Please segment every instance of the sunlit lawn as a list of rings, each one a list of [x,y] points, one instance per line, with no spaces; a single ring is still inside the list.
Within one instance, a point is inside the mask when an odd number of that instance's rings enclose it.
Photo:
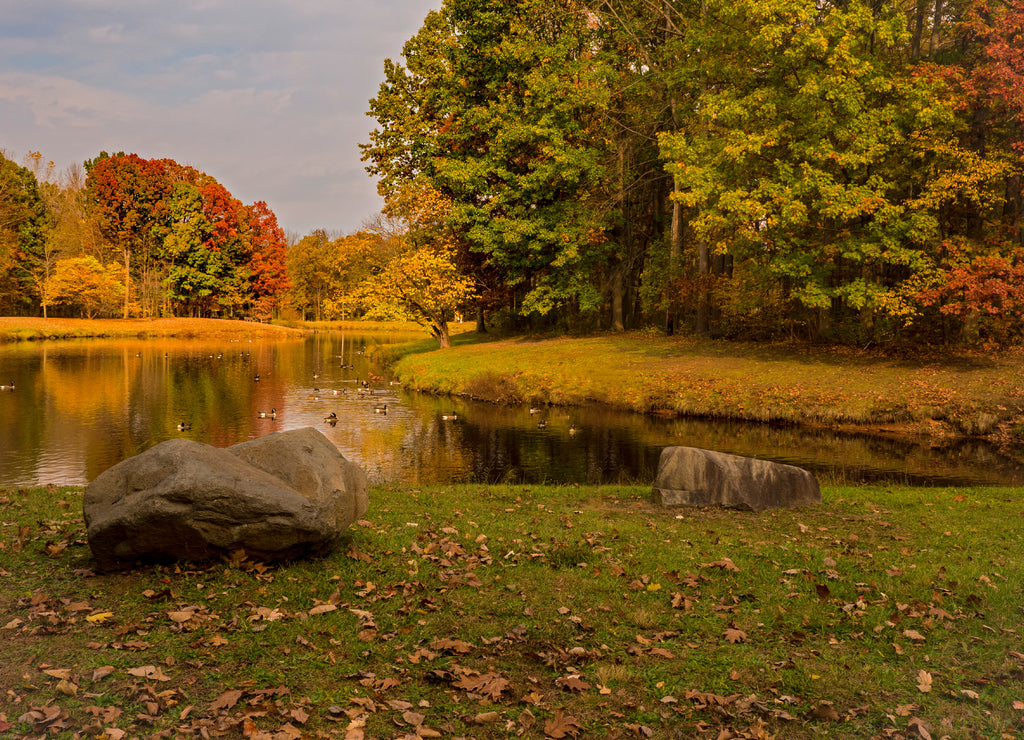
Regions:
[[[1013,489],[830,488],[819,507],[757,514],[720,510],[671,510],[651,506],[647,487],[440,486],[371,489],[371,510],[329,557],[267,567],[241,558],[202,566],[143,566],[123,574],[95,574],[81,523],[81,490],[40,489],[0,492],[0,641],[5,659],[0,670],[0,735],[17,738],[185,736],[280,738],[545,737],[922,738],[1010,738],[1024,733],[1024,654],[1020,632],[1024,610],[1024,491]]]

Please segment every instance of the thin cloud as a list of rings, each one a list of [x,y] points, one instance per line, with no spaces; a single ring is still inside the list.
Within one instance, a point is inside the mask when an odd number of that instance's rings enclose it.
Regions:
[[[418,30],[426,13],[442,0],[387,0],[370,3],[352,0],[188,0],[172,3],[131,0],[48,0],[44,3],[0,0],[0,148],[18,157],[37,149],[62,168],[108,151],[134,152],[145,157],[169,157],[209,172],[243,201],[266,200],[286,229],[300,234],[316,228],[351,232],[380,207],[374,183],[364,171],[357,144],[366,140],[375,123],[364,115],[382,77],[384,57],[399,58],[403,42]]]

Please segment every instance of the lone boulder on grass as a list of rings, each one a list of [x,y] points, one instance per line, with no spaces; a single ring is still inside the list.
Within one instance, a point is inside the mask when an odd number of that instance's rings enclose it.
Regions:
[[[690,506],[703,507],[714,506],[750,510],[757,512],[772,508],[791,508],[820,503],[821,497],[818,483],[813,474],[798,467],[691,447],[668,447],[662,451],[653,490],[653,502],[666,506]]]
[[[200,561],[215,558],[242,549],[250,557],[263,560],[290,558],[325,550],[368,509],[368,483],[363,469],[348,460],[318,430],[307,428],[271,434],[224,449],[184,439],[171,439],[106,470],[85,488],[83,509],[89,544],[100,569],[113,569],[144,559]]]

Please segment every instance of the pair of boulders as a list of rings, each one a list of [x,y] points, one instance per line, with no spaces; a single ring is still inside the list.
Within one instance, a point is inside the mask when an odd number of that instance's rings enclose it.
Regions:
[[[653,502],[666,506],[725,507],[758,512],[775,508],[792,508],[820,503],[821,495],[818,481],[810,472],[794,466],[691,447],[667,447],[662,452],[653,489]]]
[[[266,561],[297,557],[326,550],[368,507],[368,480],[361,467],[347,460],[325,436],[312,427],[271,434],[223,449],[185,439],[168,440],[110,468],[88,485],[84,495],[83,509],[89,544],[100,570],[127,566],[139,560],[208,560],[243,550],[248,558]]]

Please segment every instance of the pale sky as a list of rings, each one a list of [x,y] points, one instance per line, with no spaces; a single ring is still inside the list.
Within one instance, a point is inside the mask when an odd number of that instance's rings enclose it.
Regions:
[[[106,151],[133,153],[148,159],[167,157],[209,173],[245,204],[264,199],[287,232],[301,235],[318,228],[351,233],[381,208],[374,181],[365,171],[357,144],[366,142],[376,122],[365,113],[383,78],[384,58],[399,60],[404,42],[416,33],[428,11],[439,8],[442,0],[0,0],[0,149],[20,164],[29,151],[39,151],[60,170]]]

